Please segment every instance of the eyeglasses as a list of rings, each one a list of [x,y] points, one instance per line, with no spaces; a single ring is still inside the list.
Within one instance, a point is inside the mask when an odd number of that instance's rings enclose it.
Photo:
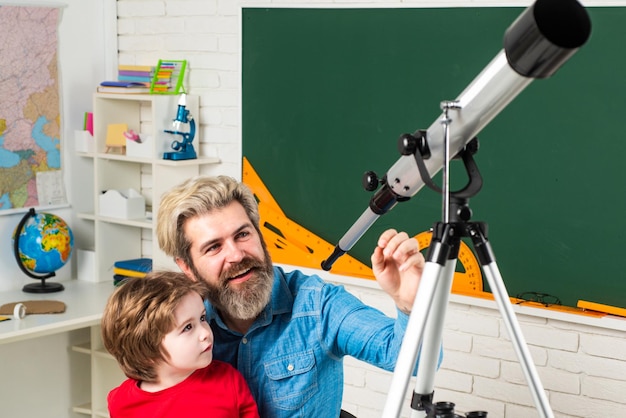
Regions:
[[[546,306],[553,305],[561,305],[561,301],[558,297],[548,294],[536,292],[524,292],[517,295],[516,294],[516,298],[519,299],[515,304],[521,304],[527,302],[533,302],[540,303]]]

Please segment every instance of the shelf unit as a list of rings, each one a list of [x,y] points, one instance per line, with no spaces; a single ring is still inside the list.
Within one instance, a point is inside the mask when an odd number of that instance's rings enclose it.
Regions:
[[[126,378],[117,364],[116,360],[104,349],[100,334],[100,325],[90,327],[90,341],[85,343],[72,346],[72,351],[90,356],[91,386],[91,402],[79,405],[73,407],[73,412],[95,418],[109,418],[106,398],[109,391],[120,384]]]
[[[78,243],[84,249],[91,249],[96,252],[94,271],[95,282],[111,280],[114,261],[143,257],[153,258],[153,268],[175,268],[174,262],[159,249],[155,234],[156,215],[161,195],[167,190],[186,179],[199,174],[203,165],[219,163],[219,159],[201,156],[196,159],[184,160],[167,160],[162,158],[164,152],[171,151],[170,145],[176,140],[181,140],[181,136],[164,132],[173,129],[173,121],[177,115],[179,95],[172,95],[94,93],[93,101],[95,152],[78,154],[92,163],[94,181],[93,198],[78,208],[78,219],[94,222],[93,242]],[[111,189],[120,190],[134,189],[142,194],[146,202],[146,216],[138,219],[127,219],[107,217],[100,214],[98,194]],[[126,124],[128,128],[140,134],[147,148],[140,153],[130,154],[130,147],[125,154],[107,152],[106,139],[108,126],[112,124]],[[186,95],[186,106],[198,129],[199,96]],[[193,143],[197,153],[200,139],[196,136]]]
[[[176,269],[173,260],[159,249],[156,237],[156,217],[161,195],[172,187],[191,177],[198,175],[205,164],[218,164],[220,159],[200,156],[196,159],[182,160],[162,159],[164,152],[172,151],[170,144],[183,138],[164,131],[188,128],[172,125],[178,111],[179,95],[124,94],[95,93],[93,97],[94,131],[94,153],[78,152],[81,170],[80,175],[93,176],[93,183],[83,187],[84,197],[76,199],[77,218],[88,225],[94,234],[86,234],[77,241],[77,248],[94,251],[93,282],[112,282],[114,261],[144,257],[153,258],[153,269]],[[125,378],[113,358],[103,349],[99,326],[93,326],[89,343],[73,346],[72,350],[78,353],[87,354],[91,357],[90,402],[73,407],[73,413],[99,418],[108,417],[106,398],[108,392]],[[98,197],[103,191],[135,189],[144,197],[146,204],[146,216],[135,219],[116,218],[102,215]],[[128,128],[140,134],[142,145],[149,148],[137,150],[136,145],[125,149],[113,148],[114,152],[107,152],[106,141],[108,126],[112,124],[126,124]],[[186,108],[194,119],[197,128],[199,128],[199,96],[186,95]],[[197,135],[192,142],[197,153],[200,140]]]

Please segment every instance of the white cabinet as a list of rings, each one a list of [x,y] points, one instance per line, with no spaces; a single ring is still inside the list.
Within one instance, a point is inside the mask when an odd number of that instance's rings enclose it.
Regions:
[[[80,219],[94,223],[94,235],[83,242],[76,242],[80,248],[95,251],[94,281],[112,281],[114,262],[118,260],[146,257],[153,258],[153,269],[175,268],[174,262],[159,249],[155,234],[156,213],[161,195],[173,186],[200,173],[202,165],[219,163],[217,158],[206,157],[184,160],[162,159],[163,152],[174,151],[170,146],[174,141],[182,142],[184,136],[164,131],[188,132],[189,122],[174,128],[173,123],[177,115],[180,95],[120,94],[94,93],[93,102],[95,152],[78,154],[92,164],[94,185],[92,196],[79,197],[80,202],[77,206]],[[130,219],[109,217],[102,214],[98,195],[109,190],[129,190],[139,191],[146,201],[146,216]],[[140,134],[143,142],[138,145],[133,143],[133,149],[108,148],[106,142],[109,125],[125,124],[128,129]],[[187,95],[185,104],[196,125],[196,133],[192,144],[199,156],[199,100],[197,96]],[[148,148],[138,151],[136,146]]]
[[[116,360],[104,349],[100,335],[100,325],[90,327],[90,341],[83,344],[73,346],[72,350],[82,355],[86,354],[90,356],[91,386],[91,402],[79,405],[73,407],[73,412],[94,418],[109,418],[106,398],[109,391],[120,384],[126,378],[117,364]]]
[[[54,417],[85,418],[92,415],[92,404],[96,405],[94,416],[105,417],[107,388],[119,385],[124,377],[114,359],[103,351],[100,336],[100,321],[107,299],[114,289],[111,282],[94,283],[78,280],[63,281],[66,290],[53,294],[31,294],[27,299],[21,289],[0,292],[0,305],[23,300],[48,300],[52,298],[67,305],[64,313],[41,315],[29,315],[19,320],[0,321],[0,374],[6,383],[0,394],[0,417]]]

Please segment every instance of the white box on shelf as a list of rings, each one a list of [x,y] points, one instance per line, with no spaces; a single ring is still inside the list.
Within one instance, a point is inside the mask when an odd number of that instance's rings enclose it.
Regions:
[[[152,135],[141,133],[143,134],[139,134],[140,142],[135,141],[126,139],[126,155],[129,157],[154,158],[153,144],[154,140]]]
[[[103,193],[99,197],[99,205],[100,215],[103,216],[126,219],[132,219],[145,218],[145,199],[140,193],[133,189],[120,190],[110,189]]]
[[[95,282],[100,282],[99,277],[97,275],[95,265],[95,251],[91,250],[81,249],[77,249],[77,279],[82,281]]]
[[[75,151],[85,153],[95,153],[95,141],[93,137],[89,131],[83,130],[75,130]]]

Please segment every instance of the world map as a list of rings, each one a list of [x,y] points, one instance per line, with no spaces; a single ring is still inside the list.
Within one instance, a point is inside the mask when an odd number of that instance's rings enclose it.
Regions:
[[[2,57],[0,61],[0,210],[38,206],[39,202],[37,190],[37,174],[61,169],[60,138],[60,112],[57,55],[57,32],[60,9],[51,7],[0,6],[0,50]]]

